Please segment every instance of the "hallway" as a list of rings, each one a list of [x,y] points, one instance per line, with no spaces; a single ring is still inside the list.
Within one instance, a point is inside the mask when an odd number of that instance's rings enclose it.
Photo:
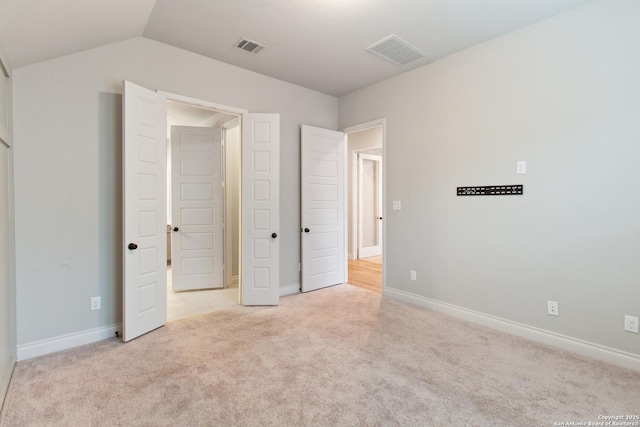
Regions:
[[[349,260],[348,283],[355,286],[379,293],[382,293],[382,256],[375,256],[377,257],[364,258],[357,260]]]

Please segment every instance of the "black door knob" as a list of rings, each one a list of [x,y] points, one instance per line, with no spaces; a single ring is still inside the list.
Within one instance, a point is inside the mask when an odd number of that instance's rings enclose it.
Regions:
[[[173,230],[175,232],[179,231],[179,228],[178,227],[174,227]]]
[[[273,232],[275,233],[272,233],[271,237],[273,238],[277,238],[277,233]]]
[[[309,233],[310,231],[310,229],[309,228],[305,228],[304,231],[305,233]]]
[[[138,245],[134,243],[129,243],[128,245],[128,249],[130,250],[134,250],[138,248]]]

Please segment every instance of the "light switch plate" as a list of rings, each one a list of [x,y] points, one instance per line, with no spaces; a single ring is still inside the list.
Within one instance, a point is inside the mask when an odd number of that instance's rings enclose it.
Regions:
[[[401,201],[393,201],[392,204],[392,209],[395,210],[401,210]]]

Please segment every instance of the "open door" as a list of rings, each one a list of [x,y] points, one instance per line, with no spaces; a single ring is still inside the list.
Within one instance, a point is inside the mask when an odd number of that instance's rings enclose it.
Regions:
[[[302,231],[301,241],[302,293],[334,285],[344,283],[346,279],[346,250],[345,227],[346,197],[345,190],[346,138],[345,133],[303,125],[301,144],[301,223]]]
[[[223,287],[223,212],[222,187],[221,129],[210,127],[171,126],[171,198],[172,222],[171,227],[172,241],[171,250],[172,268],[171,268],[173,291],[182,291]]]
[[[241,271],[241,304],[246,305],[277,305],[279,301],[279,139],[279,114],[250,114],[246,113],[242,119],[242,176],[241,193],[242,207],[241,240],[242,244]]]
[[[382,255],[382,214],[383,210],[382,201],[382,156],[362,153],[359,153],[358,159],[358,258],[364,258],[378,256]]]
[[[125,81],[123,91],[123,212],[123,340],[128,341],[165,324],[167,319],[166,306],[166,131],[166,98],[155,92]]]

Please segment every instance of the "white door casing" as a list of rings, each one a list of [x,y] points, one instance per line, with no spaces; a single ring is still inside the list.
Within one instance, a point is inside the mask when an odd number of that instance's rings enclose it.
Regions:
[[[172,220],[171,229],[172,287],[174,291],[181,291],[223,287],[223,211],[222,186],[221,130],[217,128],[203,127],[171,126],[171,198]]]
[[[4,399],[16,361],[15,344],[15,324],[14,320],[15,306],[12,265],[13,253],[13,227],[11,189],[11,147],[7,145],[0,134],[0,405]],[[0,79],[4,77],[0,72]]]
[[[240,186],[241,160],[240,156],[241,152],[240,116],[222,124],[222,150],[224,169],[224,178],[223,195],[225,208],[224,217],[225,260],[224,281],[225,286],[238,285],[240,273],[239,269],[240,261],[240,217],[241,213]]]
[[[345,219],[346,205],[346,177],[345,173],[346,155],[346,138],[345,133],[302,125],[301,154],[301,263],[302,271],[301,290],[306,292],[345,282],[347,277],[346,264],[346,223]]]
[[[166,323],[166,118],[166,98],[155,92],[125,81],[123,91],[123,247],[123,340],[128,341],[159,327]]]
[[[246,113],[242,119],[242,210],[241,237],[242,246],[241,271],[241,301],[243,305],[277,305],[279,301],[279,141],[279,114],[252,114]]]
[[[382,156],[363,153],[358,153],[358,160],[358,258],[364,258],[382,255],[382,234],[383,219],[382,214],[383,210],[382,201]]]

